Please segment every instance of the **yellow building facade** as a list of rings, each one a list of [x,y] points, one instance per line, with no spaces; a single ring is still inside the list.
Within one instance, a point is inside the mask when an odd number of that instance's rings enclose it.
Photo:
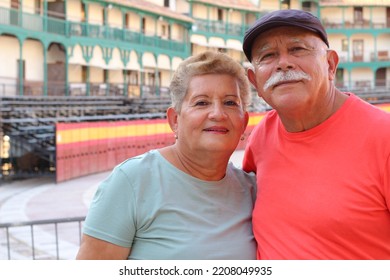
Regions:
[[[337,79],[338,86],[346,90],[365,89],[389,86],[390,66],[390,0],[367,1],[331,0],[326,1],[274,0],[127,0],[106,1],[60,0],[53,1],[31,0],[0,0],[0,59],[6,67],[0,67],[0,96],[30,95],[57,96],[89,95],[93,96],[116,95],[134,97],[144,97],[165,95],[173,72],[181,61],[191,55],[209,49],[226,53],[247,66],[242,50],[242,39],[247,28],[259,17],[266,12],[279,9],[304,9],[316,15],[322,20],[328,32],[330,45],[341,56]]]

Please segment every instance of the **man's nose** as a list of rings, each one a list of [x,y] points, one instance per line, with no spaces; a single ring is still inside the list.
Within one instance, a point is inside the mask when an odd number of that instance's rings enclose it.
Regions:
[[[283,71],[290,70],[295,68],[295,64],[292,61],[292,59],[290,55],[286,53],[281,53],[283,54],[279,54],[278,60],[277,69]]]

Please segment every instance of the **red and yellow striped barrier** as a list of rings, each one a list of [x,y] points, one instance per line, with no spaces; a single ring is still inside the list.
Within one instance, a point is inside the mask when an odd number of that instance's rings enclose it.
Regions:
[[[99,122],[73,123],[58,123],[56,126],[56,154],[57,152],[56,172],[57,182],[59,182],[89,174],[105,171],[114,167],[115,165],[128,158],[144,152],[152,148],[156,148],[168,145],[173,143],[174,139],[166,120],[139,120],[135,121]]]
[[[174,136],[165,118],[157,120],[144,120],[105,122],[61,123],[56,123],[56,172],[57,182],[59,182],[86,175],[110,170],[116,165],[128,158],[141,154],[149,150],[170,145],[174,143]],[[265,113],[250,113],[249,123],[246,132],[247,137],[250,134],[256,124],[264,117]],[[390,104],[379,104],[378,107],[390,113]],[[247,140],[240,142],[238,149],[244,149]]]
[[[385,111],[390,113],[390,104],[378,104],[377,107],[378,107]]]

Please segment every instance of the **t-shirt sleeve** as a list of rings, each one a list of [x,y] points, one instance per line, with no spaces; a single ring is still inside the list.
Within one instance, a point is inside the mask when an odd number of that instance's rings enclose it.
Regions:
[[[120,168],[116,167],[108,178],[101,183],[98,188],[91,203],[83,228],[83,233],[90,236],[112,243],[119,246],[130,248],[132,245],[136,230],[135,211],[135,199],[133,189],[130,181],[128,177]]]
[[[384,189],[385,197],[387,205],[387,207],[390,213],[390,154],[385,165],[384,183]]]

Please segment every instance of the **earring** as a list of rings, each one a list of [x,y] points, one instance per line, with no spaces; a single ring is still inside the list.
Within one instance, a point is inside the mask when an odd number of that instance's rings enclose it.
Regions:
[[[176,133],[174,136],[177,141],[178,137]]]
[[[245,136],[243,134],[240,139],[241,141],[245,140]]]

